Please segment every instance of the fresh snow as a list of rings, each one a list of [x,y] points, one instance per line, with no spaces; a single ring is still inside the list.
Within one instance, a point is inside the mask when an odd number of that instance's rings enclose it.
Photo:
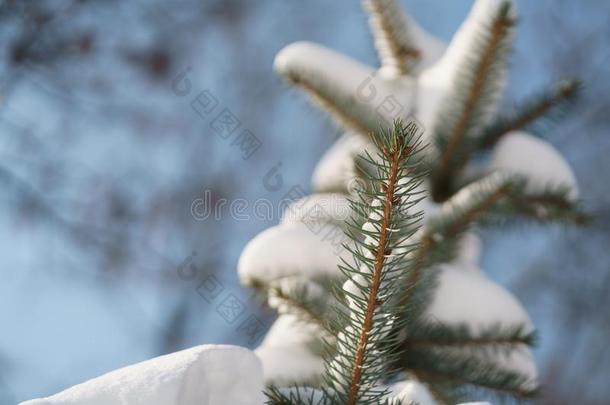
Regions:
[[[414,77],[406,76],[387,78],[375,69],[325,47],[309,42],[297,42],[287,46],[277,54],[274,64],[276,71],[286,77],[293,78],[311,88],[334,105],[339,105],[341,111],[345,112],[349,108],[351,117],[369,131],[378,129],[380,122],[386,121],[388,125],[396,118],[410,116],[414,103],[416,83]],[[358,135],[368,135],[363,132]]]
[[[22,402],[21,405],[220,405],[226,404],[239,405],[259,405],[264,403],[262,371],[260,362],[252,352],[244,348],[224,345],[202,345],[149,360],[119,369],[82,383],[50,397]]]
[[[574,174],[565,159],[546,141],[523,132],[512,132],[502,137],[493,152],[489,166],[489,170],[498,170],[525,177],[527,184],[526,192],[538,192],[553,188],[565,188],[569,190],[568,197],[573,200],[578,199],[578,185]]]
[[[461,268],[454,265],[442,265],[438,276],[436,293],[427,312],[431,319],[442,323],[453,324],[465,323],[471,326],[474,332],[483,330],[486,326],[500,324],[504,326],[525,325],[527,329],[532,329],[533,325],[529,317],[517,299],[503,287],[487,278],[482,272],[465,271]]]
[[[401,381],[390,386],[392,397],[396,400],[403,404],[407,404],[414,403],[420,405],[436,405],[437,403],[428,389],[425,384],[423,384],[415,380],[404,380],[406,381]]]
[[[319,343],[318,338],[321,334],[320,330],[314,325],[306,324],[295,316],[290,314],[284,314],[279,316],[272,326],[261,344],[255,351],[262,363],[265,383],[281,386],[287,386],[295,383],[316,382],[320,380],[324,369],[324,362],[319,353],[315,353],[312,346]]]
[[[238,265],[238,273],[243,283],[249,285],[256,281],[267,283],[282,277],[301,275],[312,278],[321,277],[330,277],[334,278],[340,276],[338,266],[341,262],[341,258],[351,261],[351,256],[348,251],[341,246],[341,242],[346,242],[344,232],[339,226],[332,224],[310,224],[294,223],[296,224],[275,226],[263,231],[248,243],[241,254]]]
[[[531,320],[518,300],[507,290],[498,284],[490,280],[480,271],[467,271],[455,265],[442,265],[439,272],[436,289],[430,305],[426,311],[426,316],[430,322],[451,325],[467,325],[472,331],[476,335],[491,327],[501,327],[508,328],[522,325],[526,331],[532,331],[534,327]],[[499,365],[522,373],[527,376],[532,384],[537,378],[536,366],[530,349],[525,346],[521,346],[507,352],[499,352],[494,355]]]

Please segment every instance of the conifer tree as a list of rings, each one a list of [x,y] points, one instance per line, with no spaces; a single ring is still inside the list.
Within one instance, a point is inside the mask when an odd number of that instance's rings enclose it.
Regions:
[[[479,269],[479,228],[522,222],[584,224],[587,218],[580,208],[577,185],[569,166],[541,135],[553,128],[539,122],[557,119],[579,91],[576,80],[567,80],[503,113],[497,111],[505,81],[506,64],[516,20],[511,0],[477,0],[468,18],[447,47],[424,31],[391,0],[364,0],[382,67],[376,70],[312,43],[295,43],[282,50],[274,62],[279,73],[309,96],[348,132],[326,153],[314,172],[313,187],[316,193],[290,205],[279,225],[259,234],[244,250],[238,267],[243,284],[257,289],[280,314],[256,353],[262,359],[268,387],[267,394],[270,404],[368,404],[389,403],[452,404],[462,401],[495,398],[524,401],[534,398],[539,389],[530,348],[536,340],[534,326],[517,300],[506,290],[487,278]]]

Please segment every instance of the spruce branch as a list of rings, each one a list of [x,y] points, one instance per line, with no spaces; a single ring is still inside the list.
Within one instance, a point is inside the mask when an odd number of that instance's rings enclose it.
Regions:
[[[370,191],[361,190],[358,200],[353,202],[353,210],[362,214],[362,220],[351,223],[348,234],[356,243],[352,246],[347,246],[354,258],[354,264],[345,261],[340,268],[348,279],[337,298],[345,297],[347,306],[345,322],[335,322],[337,337],[337,355],[327,361],[326,379],[335,392],[337,404],[365,404],[380,403],[386,393],[379,383],[389,376],[387,366],[393,363],[392,358],[398,355],[400,342],[387,335],[391,327],[400,323],[399,315],[403,309],[397,298],[411,265],[407,255],[413,248],[411,239],[419,224],[421,214],[413,214],[408,211],[414,205],[415,187],[420,181],[407,176],[414,170],[414,156],[420,149],[419,137],[420,129],[415,120],[404,124],[397,120],[391,132],[383,131],[373,136],[379,153],[379,159],[368,158],[377,168],[369,180],[371,184]]]
[[[420,58],[420,52],[416,47],[410,35],[405,16],[395,0],[363,0],[363,6],[370,16],[369,22],[382,67],[397,76],[407,75]]]
[[[533,346],[536,341],[536,333],[523,325],[506,326],[500,325],[491,325],[482,330],[477,333],[473,333],[471,329],[467,324],[449,325],[434,323],[419,324],[410,334],[406,343],[408,348],[427,347],[437,348],[458,347],[466,347],[490,349],[494,350],[501,349],[511,350],[516,346],[520,345]]]
[[[361,330],[355,357],[353,364],[348,400],[348,404],[356,404],[360,388],[365,353],[372,327],[375,310],[379,302],[379,290],[381,286],[382,272],[385,263],[386,257],[390,252],[386,251],[388,245],[389,229],[392,219],[392,205],[395,198],[395,190],[397,186],[399,167],[399,157],[403,150],[395,149],[387,149],[382,151],[390,166],[390,171],[388,181],[385,185],[386,193],[385,191],[384,209],[382,226],[380,230],[379,243],[376,249],[375,262],[365,315]]]
[[[460,236],[475,222],[479,220],[509,194],[513,184],[509,177],[501,173],[494,173],[463,188],[450,199],[442,204],[438,214],[430,218],[421,232],[419,246],[415,254],[415,265],[414,270],[410,275],[406,289],[407,293],[412,290],[418,281],[423,268],[435,264],[450,261],[454,256]]]
[[[589,214],[580,209],[579,205],[573,202],[571,199],[567,198],[566,193],[560,192],[547,191],[541,193],[531,194],[523,196],[515,195],[511,200],[518,213],[532,219],[542,222],[548,222],[552,221],[559,222],[563,222],[582,226],[590,223],[591,219]]]
[[[348,397],[348,405],[356,404],[359,397],[365,355],[374,320],[374,316],[377,306],[381,303],[379,297],[383,271],[387,258],[392,252],[388,250],[391,227],[393,223],[393,205],[399,203],[396,191],[402,164],[401,160],[409,157],[411,153],[411,147],[407,142],[397,122],[393,135],[388,145],[381,145],[382,155],[389,167],[389,171],[386,182],[381,183],[381,188],[385,190],[383,202],[383,214],[378,243],[374,249],[375,259],[371,283],[366,306],[365,315],[360,332],[353,365]]]
[[[459,241],[464,232],[476,221],[477,221],[508,194],[512,183],[508,177],[499,173],[495,173],[489,176],[471,184],[463,189],[443,204],[438,214],[428,220],[424,227],[420,229],[418,233],[413,236],[418,242],[415,248],[408,254],[413,263],[405,281],[405,287],[400,294],[400,304],[410,310],[405,312],[401,315],[405,323],[410,322],[412,328],[420,328],[420,325],[414,325],[414,320],[418,319],[426,303],[430,298],[431,289],[436,273],[433,265],[450,261],[455,257]],[[395,328],[393,332],[396,336],[400,335],[400,330]],[[428,271],[424,275],[424,268]]]
[[[524,375],[516,371],[505,369],[496,363],[480,357],[474,356],[470,353],[461,353],[454,350],[439,350],[435,349],[425,350],[419,349],[412,357],[408,351],[404,363],[409,365],[407,370],[413,370],[425,380],[455,384],[456,391],[465,390],[469,387],[493,391],[500,396],[524,399],[530,399],[535,397],[538,391],[536,385]]]
[[[452,239],[467,228],[472,223],[495,204],[499,200],[509,192],[512,184],[510,177],[499,172],[495,172],[463,188],[449,200],[442,205],[439,213],[435,216],[431,218],[427,227],[429,233],[433,233],[437,232],[441,234],[443,239]]]
[[[498,225],[517,224],[523,221],[543,223],[562,223],[583,226],[589,224],[591,220],[591,216],[582,209],[581,203],[572,197],[571,188],[559,186],[549,186],[534,190],[528,184],[527,179],[521,176],[510,176],[510,185],[504,198],[500,200],[486,211],[485,216],[478,221],[483,225]]]
[[[433,198],[437,201],[445,201],[451,194],[451,176],[460,169],[468,160],[468,156],[472,151],[474,138],[478,136],[481,125],[485,125],[483,118],[499,91],[499,76],[505,71],[505,62],[510,35],[514,22],[510,3],[506,0],[499,8],[491,23],[480,31],[478,40],[471,44],[473,55],[464,61],[458,70],[457,83],[445,108],[440,114],[441,119],[435,131],[435,139],[441,152],[439,162],[432,173],[433,181]]]
[[[487,128],[483,133],[480,139],[480,149],[488,149],[495,145],[502,137],[509,132],[525,129],[543,117],[548,117],[552,118],[558,115],[576,100],[581,88],[581,83],[577,80],[571,79],[561,81],[551,89],[541,92],[526,100],[516,107],[512,113],[497,118],[494,123]]]

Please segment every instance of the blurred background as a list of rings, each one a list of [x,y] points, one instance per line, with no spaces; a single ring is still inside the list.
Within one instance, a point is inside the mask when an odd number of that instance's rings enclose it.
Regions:
[[[231,218],[228,205],[221,205],[216,218],[196,219],[191,213],[194,201],[271,200],[275,205],[289,194],[310,192],[309,180],[315,163],[336,138],[337,130],[272,72],[273,57],[284,45],[297,40],[313,40],[373,65],[377,63],[366,20],[358,1],[337,1],[159,0],[133,1],[105,0],[0,1],[0,405],[50,394],[110,370],[151,357],[202,343],[228,343],[254,347],[272,320],[239,285],[235,268],[241,249],[254,235],[279,221],[276,215],[249,221]],[[537,355],[545,391],[542,404],[603,404],[610,399],[610,193],[608,186],[610,139],[610,6],[606,0],[517,0],[520,20],[506,103],[517,100],[564,76],[579,76],[587,89],[577,108],[551,132],[550,141],[564,154],[576,172],[587,209],[597,217],[593,225],[580,229],[533,226],[485,231],[483,267],[492,278],[509,287],[522,301],[541,332]],[[404,0],[404,6],[425,28],[447,42],[470,8],[471,0],[450,1]],[[258,141],[258,149],[249,158],[242,147],[215,133],[213,119],[224,108]],[[238,318],[226,317],[212,297],[201,292],[205,279],[242,309]],[[190,103],[200,93],[217,104],[213,115],[195,111]],[[255,320],[255,330],[244,327],[246,320]]]

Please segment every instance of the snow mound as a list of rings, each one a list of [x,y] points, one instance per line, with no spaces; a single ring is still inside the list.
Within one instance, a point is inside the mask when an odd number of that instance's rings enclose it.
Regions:
[[[296,383],[317,382],[321,379],[324,369],[324,363],[320,353],[315,353],[312,346],[316,344],[320,332],[314,325],[306,324],[293,315],[289,314],[284,314],[279,316],[272,326],[261,344],[255,351],[262,363],[265,383],[280,386],[286,386]]]
[[[350,58],[321,45],[306,41],[300,41],[291,44],[282,49],[276,56],[274,63],[274,67],[277,72],[285,76],[298,75],[298,77],[307,77],[316,80],[320,77],[331,79],[338,74],[340,74],[341,80],[336,84],[340,86],[345,86],[349,89],[355,89],[363,80],[374,72],[372,68],[362,63],[357,62]],[[321,75],[318,69],[327,74]],[[313,67],[312,61],[318,66]]]
[[[533,330],[533,325],[529,317],[519,302],[512,294],[502,287],[489,279],[481,272],[471,272],[455,266],[442,265],[437,281],[437,290],[428,311],[429,316],[442,323],[452,324],[459,323],[465,323],[471,326],[474,332],[492,324],[499,323],[506,326],[513,326],[517,324],[523,324]]]
[[[503,136],[495,148],[489,166],[490,170],[501,170],[515,175],[524,176],[527,181],[527,191],[533,192],[545,190],[550,187],[555,188],[564,187],[569,190],[568,197],[573,200],[578,199],[578,187],[576,179],[570,167],[563,157],[546,141],[523,132],[513,132]]]
[[[492,327],[499,327],[510,328],[522,325],[527,333],[534,330],[533,323],[520,303],[509,291],[489,279],[481,271],[465,271],[460,267],[449,265],[442,265],[437,280],[437,285],[431,305],[427,309],[426,315],[431,322],[449,325],[467,325],[475,336]],[[533,387],[537,376],[537,369],[530,349],[524,345],[519,345],[506,353],[497,353],[495,359],[500,366],[519,372],[527,376]]]
[[[268,283],[282,277],[301,275],[314,279],[318,277],[337,277],[341,275],[338,266],[341,262],[342,257],[346,260],[352,260],[348,251],[341,246],[341,242],[346,242],[346,238],[341,228],[333,224],[304,224],[297,223],[287,226],[274,226],[262,232],[248,243],[241,254],[238,265],[238,272],[241,280],[246,286],[258,282]]]
[[[404,380],[396,383],[390,386],[392,398],[397,401],[396,403],[406,404],[415,403],[419,405],[433,405],[437,404],[427,387],[423,384],[415,380]]]
[[[368,131],[377,130],[384,120],[389,126],[395,118],[405,118],[409,116],[414,105],[415,81],[411,76],[387,77],[375,69],[332,50],[314,43],[301,41],[289,45],[280,51],[274,61],[275,70],[294,83],[299,84],[309,90],[314,90],[321,99],[317,100],[324,105],[329,103],[338,106],[343,113],[349,111],[350,119],[358,122],[364,129],[360,135],[368,136]]]
[[[50,397],[23,402],[19,405],[215,405],[232,404],[237,405],[259,405],[264,403],[262,374],[260,362],[250,350],[234,346],[218,345],[202,345],[149,360],[119,369],[77,385]]]

